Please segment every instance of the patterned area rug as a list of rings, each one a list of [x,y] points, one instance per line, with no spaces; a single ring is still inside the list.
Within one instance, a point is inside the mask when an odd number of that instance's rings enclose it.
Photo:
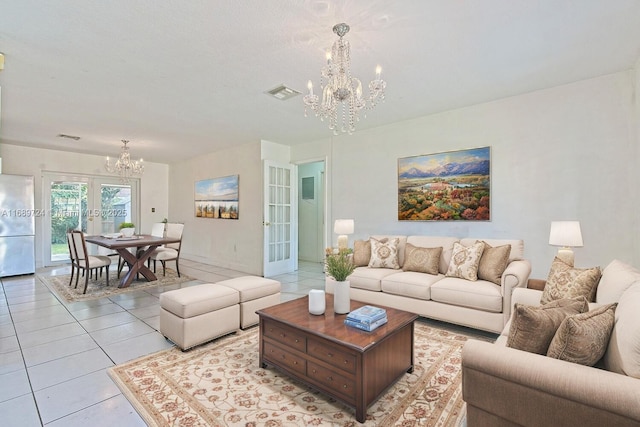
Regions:
[[[461,392],[461,347],[470,336],[446,330],[418,321],[415,325],[415,366],[413,374],[406,374],[368,409],[366,422],[362,425],[356,421],[354,410],[295,381],[273,368],[261,369],[258,365],[258,327],[227,336],[187,352],[174,348],[137,359],[109,369],[111,376],[148,425],[153,426],[337,426],[459,426],[465,415]]]
[[[175,270],[171,269],[167,269],[164,277],[161,270],[156,274],[158,280],[151,282],[146,281],[142,275],[140,280],[134,280],[130,286],[126,288],[118,288],[119,280],[115,271],[110,271],[109,279],[109,286],[106,285],[104,276],[90,279],[86,294],[82,293],[84,289],[84,277],[80,276],[77,289],[75,287],[75,275],[72,284],[73,285],[69,286],[70,275],[48,276],[37,276],[43,282],[56,294],[69,302],[84,301],[107,297],[118,294],[162,286],[169,286],[193,280],[195,279],[183,274],[179,278]]]

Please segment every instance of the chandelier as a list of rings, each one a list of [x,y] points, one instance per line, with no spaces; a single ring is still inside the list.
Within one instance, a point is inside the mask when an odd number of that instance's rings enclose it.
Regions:
[[[327,64],[321,69],[321,80],[320,84],[322,99],[313,92],[313,84],[309,80],[308,85],[309,93],[303,99],[305,106],[305,118],[309,107],[323,122],[326,118],[329,122],[329,127],[336,136],[338,131],[351,133],[355,131],[355,125],[359,118],[359,111],[365,108],[370,109],[376,106],[378,102],[384,100],[386,84],[380,77],[381,69],[379,65],[376,69],[376,78],[369,83],[369,97],[364,99],[361,80],[351,76],[350,63],[350,43],[342,37],[350,31],[349,25],[341,23],[333,26],[333,32],[339,36],[332,46],[331,52],[327,52]]]
[[[144,171],[143,159],[142,158],[138,161],[131,161],[130,156],[129,149],[126,145],[130,142],[127,140],[122,140],[123,146],[120,155],[116,162],[112,165],[109,157],[106,158],[105,169],[110,173],[115,173],[119,174],[123,182],[128,182],[130,178],[137,175],[141,175]]]

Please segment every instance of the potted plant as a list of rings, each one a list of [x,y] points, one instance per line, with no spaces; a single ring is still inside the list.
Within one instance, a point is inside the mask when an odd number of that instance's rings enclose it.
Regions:
[[[135,232],[135,224],[134,224],[130,222],[123,222],[119,225],[119,229],[123,236],[128,237],[132,237]]]
[[[352,262],[351,249],[341,249],[336,252],[331,248],[326,249],[325,267],[326,274],[335,280],[334,293],[334,312],[337,314],[344,314],[350,312],[350,300],[349,293],[350,283],[346,280],[348,276],[352,274],[356,267]]]

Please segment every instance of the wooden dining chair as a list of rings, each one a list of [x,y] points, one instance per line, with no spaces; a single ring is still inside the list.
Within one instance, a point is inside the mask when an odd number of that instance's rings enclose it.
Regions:
[[[89,255],[87,251],[86,244],[83,231],[74,230],[71,232],[72,236],[72,240],[77,260],[77,266],[76,283],[75,288],[77,288],[79,279],[80,272],[82,269],[85,279],[85,284],[83,294],[87,292],[88,283],[91,272],[95,273],[97,280],[98,276],[98,270],[102,276],[102,269],[106,268],[106,285],[109,286],[109,267],[111,263],[111,259],[107,256],[97,256]]]
[[[166,276],[166,261],[175,261],[176,265],[176,272],[180,278],[179,265],[179,257],[180,253],[182,236],[184,227],[184,224],[172,223],[168,223],[166,229],[166,238],[179,238],[180,242],[167,244],[154,250],[149,259],[153,261],[154,273],[156,272],[156,261],[160,261],[163,267],[163,275]]]
[[[74,273],[79,274],[79,270],[77,261],[77,257],[75,249],[73,242],[72,232],[68,231],[66,234],[69,252],[69,256],[71,261],[71,274],[70,279],[69,286],[71,286],[74,278]]]

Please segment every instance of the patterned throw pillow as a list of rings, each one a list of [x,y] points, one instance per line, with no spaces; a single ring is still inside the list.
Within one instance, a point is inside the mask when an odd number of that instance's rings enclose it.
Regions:
[[[545,355],[556,332],[563,320],[568,316],[588,311],[588,301],[583,297],[573,299],[561,299],[539,306],[531,306],[515,303],[507,343],[508,347],[539,354]]]
[[[374,238],[370,238],[371,256],[368,267],[375,268],[384,268],[399,269],[398,248],[399,242],[398,238],[387,239],[387,242],[380,241]]]
[[[490,281],[500,286],[502,275],[508,264],[511,248],[510,244],[494,247],[485,242],[482,242],[485,246],[479,263],[477,275],[478,279]]]
[[[550,270],[540,303],[544,304],[554,300],[565,298],[572,298],[580,296],[584,296],[590,302],[594,301],[598,283],[601,276],[601,271],[599,267],[584,269],[574,268],[557,257],[555,257]]]
[[[560,325],[547,351],[547,356],[558,359],[588,366],[593,366],[601,359],[607,349],[615,321],[615,311],[617,304],[612,303],[584,313],[568,316]]]
[[[439,273],[438,268],[440,259],[443,249],[442,247],[430,248],[418,247],[407,242],[405,249],[405,260],[402,269],[405,271],[410,271],[426,273],[436,275]]]
[[[479,264],[484,248],[484,242],[477,242],[471,246],[466,247],[455,241],[451,258],[446,275],[450,277],[456,277],[474,281],[478,279],[477,273]]]
[[[371,256],[371,246],[369,241],[357,240],[354,243],[353,263],[357,266],[368,266]]]

